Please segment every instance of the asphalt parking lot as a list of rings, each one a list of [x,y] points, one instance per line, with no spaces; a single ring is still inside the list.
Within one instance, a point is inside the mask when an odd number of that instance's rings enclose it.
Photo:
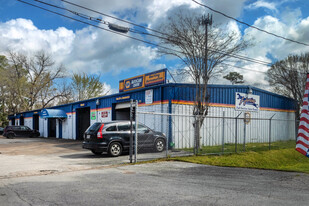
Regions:
[[[109,165],[128,163],[129,159],[128,155],[124,155],[117,158],[112,158],[107,155],[95,156],[88,150],[82,149],[82,142],[80,141],[36,138],[20,138],[8,139],[0,135],[0,160],[2,169],[0,169],[0,179],[14,177],[18,177],[52,173],[64,172],[80,170],[84,170],[102,167]]]
[[[0,136],[0,205],[41,205],[179,205],[307,205],[309,201],[308,189],[309,175],[298,173],[236,168],[218,167],[179,162],[163,162],[133,165],[123,164],[128,162],[128,155],[112,158],[105,155],[98,157],[89,152],[81,149],[81,142],[50,139],[30,138],[6,139]]]

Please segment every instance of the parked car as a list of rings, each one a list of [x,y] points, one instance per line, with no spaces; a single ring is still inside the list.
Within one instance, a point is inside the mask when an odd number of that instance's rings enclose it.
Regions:
[[[40,136],[40,134],[37,130],[33,130],[26,126],[9,126],[5,127],[3,135],[4,136],[8,138],[21,137],[36,137]]]
[[[4,128],[2,127],[0,127],[0,135],[3,135]]]
[[[92,125],[85,131],[84,135],[83,148],[91,150],[95,155],[99,155],[107,151],[110,155],[115,157],[121,155],[125,151],[129,151],[130,141],[130,121],[111,121],[113,122],[100,123],[102,122],[97,122]],[[151,129],[144,125],[139,123],[138,126],[138,144],[139,148],[149,148],[153,149],[158,152],[164,151],[166,142],[166,137],[164,133],[158,132]],[[133,122],[133,123],[135,127],[135,122]]]

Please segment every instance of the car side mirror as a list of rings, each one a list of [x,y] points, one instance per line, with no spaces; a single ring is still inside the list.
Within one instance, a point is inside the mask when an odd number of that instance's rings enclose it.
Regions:
[[[149,133],[151,131],[148,129],[144,131],[146,132],[144,133]]]

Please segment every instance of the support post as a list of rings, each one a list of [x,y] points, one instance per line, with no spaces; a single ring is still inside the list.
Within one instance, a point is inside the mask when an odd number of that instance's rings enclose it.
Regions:
[[[222,154],[224,154],[224,145],[225,139],[224,141],[225,131],[225,111],[223,111],[222,127]]]
[[[272,118],[276,115],[274,114],[269,120],[269,150],[271,150],[271,134],[272,122]]]
[[[137,156],[138,140],[138,100],[136,100],[135,103],[135,163],[137,163]]]
[[[235,153],[237,153],[238,138],[238,118],[242,113],[243,112],[239,113],[239,114],[235,119]]]
[[[247,125],[244,121],[244,134],[243,147],[243,152],[247,151],[246,150],[246,127]]]
[[[133,161],[133,106],[134,102],[132,98],[130,101],[130,142],[129,155],[130,163],[134,162]]]

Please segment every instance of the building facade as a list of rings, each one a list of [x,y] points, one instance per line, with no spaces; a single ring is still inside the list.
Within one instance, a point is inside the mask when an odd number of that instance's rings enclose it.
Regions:
[[[194,129],[192,125],[192,114],[195,96],[195,85],[191,84],[163,83],[163,84],[132,89],[125,91],[122,86],[122,91],[116,94],[91,99],[48,108],[9,115],[9,125],[25,125],[33,129],[38,129],[42,137],[52,137],[77,140],[82,140],[84,131],[91,125],[96,122],[105,122],[113,120],[128,120],[130,117],[130,99],[138,100],[138,111],[141,111],[159,114],[142,114],[138,115],[138,121],[144,123],[149,127],[167,134],[169,141],[173,144],[175,148],[183,148],[192,147],[194,139],[193,137]],[[216,145],[221,143],[223,134],[226,143],[230,143],[235,142],[235,134],[238,126],[240,128],[238,132],[239,142],[243,141],[241,138],[246,135],[257,142],[268,141],[269,132],[270,126],[274,135],[272,141],[293,139],[295,134],[295,100],[254,87],[239,85],[208,85],[209,103],[209,111],[201,130],[202,136],[202,145]],[[250,125],[242,121],[235,122],[236,117],[240,118],[249,114],[251,120]],[[279,121],[273,121],[271,126],[266,119],[274,118]],[[238,108],[240,105],[249,106],[248,108]],[[222,130],[223,123],[227,126]],[[174,114],[169,116],[161,114]],[[236,129],[230,129],[234,127],[236,123]]]

